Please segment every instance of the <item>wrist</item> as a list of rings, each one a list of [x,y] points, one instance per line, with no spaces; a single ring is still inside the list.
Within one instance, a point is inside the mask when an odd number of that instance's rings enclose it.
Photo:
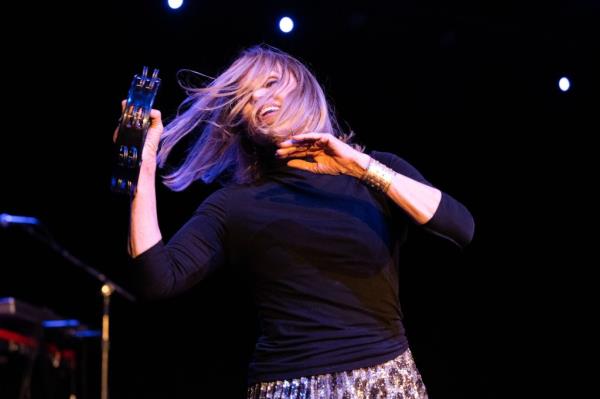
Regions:
[[[149,159],[143,159],[140,166],[140,173],[151,174],[155,174],[157,167],[157,163],[155,158],[151,158]]]
[[[345,173],[349,175],[361,179],[364,175],[368,167],[370,158],[367,154],[357,151],[357,153],[354,157],[351,165]]]
[[[156,171],[157,167],[156,162],[149,160],[143,160],[140,167],[137,184],[136,191],[147,192],[153,192],[155,189]]]
[[[391,184],[396,173],[394,170],[375,159],[369,157],[368,165],[364,174],[362,175],[361,180],[371,187],[386,194]]]

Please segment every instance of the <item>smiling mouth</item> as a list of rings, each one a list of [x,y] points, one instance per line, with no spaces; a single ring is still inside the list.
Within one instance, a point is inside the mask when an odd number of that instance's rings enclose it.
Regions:
[[[279,110],[279,107],[277,106],[271,106],[264,108],[260,115],[263,117],[273,114]]]

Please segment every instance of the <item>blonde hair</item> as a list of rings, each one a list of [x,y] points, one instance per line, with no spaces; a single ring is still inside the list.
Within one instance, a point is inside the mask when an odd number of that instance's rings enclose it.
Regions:
[[[159,165],[163,167],[169,154],[180,140],[193,133],[192,141],[182,164],[162,177],[164,184],[174,191],[181,191],[198,179],[208,184],[218,179],[221,183],[250,183],[260,178],[265,157],[274,157],[274,152],[260,150],[288,138],[292,133],[321,132],[332,134],[348,143],[353,134],[344,134],[339,127],[322,89],[314,76],[301,62],[289,55],[270,46],[261,45],[244,50],[230,67],[204,87],[191,87],[180,81],[188,96],[180,106],[177,115],[166,127],[162,136],[158,159]],[[258,113],[274,94],[288,87],[294,79],[297,85],[287,95],[272,124],[268,125],[261,122]],[[256,101],[249,115],[243,109],[251,102],[254,89],[268,87],[269,94]],[[278,79],[268,86],[266,85],[273,72],[280,72]]]

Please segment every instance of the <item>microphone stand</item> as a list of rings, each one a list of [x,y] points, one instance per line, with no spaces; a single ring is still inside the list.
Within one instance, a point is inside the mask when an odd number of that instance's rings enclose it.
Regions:
[[[34,224],[42,228],[42,232],[30,225],[23,225],[24,229],[31,235],[48,245],[53,250],[73,265],[81,269],[96,279],[102,284],[101,288],[101,292],[103,299],[102,326],[101,345],[101,399],[109,399],[108,384],[109,352],[110,340],[109,328],[110,318],[110,305],[111,295],[116,292],[129,301],[135,302],[136,298],[130,293],[112,281],[105,275],[82,261],[71,254],[54,239],[49,233],[46,227],[40,223]]]

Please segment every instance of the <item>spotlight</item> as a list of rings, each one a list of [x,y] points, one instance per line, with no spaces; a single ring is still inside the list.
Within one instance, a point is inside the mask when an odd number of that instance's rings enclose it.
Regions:
[[[292,19],[288,17],[284,17],[280,19],[279,23],[279,27],[282,32],[287,33],[291,32],[292,31],[294,27],[294,23]]]
[[[559,85],[560,90],[564,92],[568,91],[570,87],[570,82],[568,78],[564,77],[562,77],[559,81],[558,85]]]
[[[171,9],[177,9],[181,7],[183,3],[183,0],[168,0],[168,4]]]

